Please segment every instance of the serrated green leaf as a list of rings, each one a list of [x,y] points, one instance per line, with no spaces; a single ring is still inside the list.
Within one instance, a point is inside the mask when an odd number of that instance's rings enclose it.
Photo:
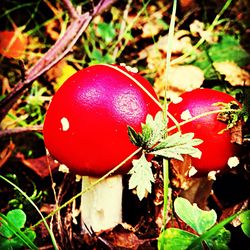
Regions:
[[[147,142],[147,147],[149,148],[153,146],[161,140],[166,134],[166,121],[163,116],[163,112],[161,111],[159,111],[155,116],[154,120],[153,118],[149,113],[146,118],[146,125],[150,127],[151,131],[151,135],[149,140]]]
[[[136,188],[137,195],[140,200],[142,200],[147,192],[151,193],[152,185],[151,183],[153,183],[154,179],[151,167],[152,163],[147,161],[146,156],[145,158],[144,152],[141,157],[137,160],[133,160],[132,162],[133,166],[129,173],[131,176],[129,180],[129,189],[134,189]]]
[[[158,249],[161,250],[186,250],[191,243],[196,239],[199,237],[195,235],[186,231],[176,228],[168,228],[160,234],[158,241]],[[198,244],[193,250],[203,250],[202,244]]]
[[[152,128],[150,126],[146,124],[142,124],[142,140],[145,145],[149,142],[150,139],[153,132],[152,133]]]
[[[242,224],[241,227],[245,235],[250,238],[250,210],[248,210],[246,211],[241,214],[240,214],[239,218]]]
[[[182,154],[187,154],[191,156],[196,158],[200,158],[201,156],[201,151],[197,148],[193,147],[202,143],[202,140],[198,139],[193,139],[194,135],[193,133],[189,133],[183,134],[179,133],[175,133],[175,134],[169,136],[161,142],[152,150],[152,154],[161,156],[167,158],[173,158],[179,160],[183,160]]]
[[[187,224],[196,231],[197,231],[198,234],[202,234],[210,228],[215,224],[217,219],[217,215],[215,211],[214,210],[206,211],[202,210],[195,204],[192,205],[188,200],[184,198],[179,197],[175,199],[174,203],[174,207],[175,211],[180,218]]]

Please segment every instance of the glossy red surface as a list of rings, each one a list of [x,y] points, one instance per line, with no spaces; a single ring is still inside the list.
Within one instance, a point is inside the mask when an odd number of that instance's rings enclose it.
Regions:
[[[59,161],[67,166],[76,173],[81,175],[100,176],[112,169],[137,149],[130,141],[127,132],[127,125],[134,127],[138,132],[141,128],[141,123],[145,121],[146,115],[149,113],[153,115],[160,109],[156,95],[150,83],[143,78],[138,74],[129,72],[123,67],[112,65],[95,65],[84,69],[76,73],[66,81],[53,97],[47,112],[44,125],[44,138],[45,144],[51,154]],[[119,169],[118,173],[126,173],[131,167],[131,161]]]
[[[192,160],[192,164],[199,172],[203,172],[205,173],[214,170],[220,170],[226,167],[228,159],[236,154],[237,149],[235,144],[230,142],[231,137],[229,131],[219,134],[219,132],[226,128],[227,125],[217,119],[217,114],[211,114],[204,117],[200,118],[181,126],[182,133],[194,132],[196,138],[202,139],[203,143],[197,146],[202,152],[201,159],[193,158]],[[169,104],[168,111],[176,118],[178,122],[184,121],[181,117],[183,111],[189,111],[192,117],[214,110],[218,110],[219,106],[213,106],[214,103],[221,102],[228,103],[232,101],[236,101],[233,97],[225,93],[210,89],[195,89],[181,95],[182,101],[176,104],[172,103]],[[169,127],[173,125],[172,121],[169,122]]]

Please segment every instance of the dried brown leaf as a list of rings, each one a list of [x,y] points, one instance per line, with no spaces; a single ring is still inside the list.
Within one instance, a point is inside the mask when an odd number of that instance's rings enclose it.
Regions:
[[[30,159],[25,159],[24,155],[20,153],[17,153],[16,157],[27,167],[33,170],[36,174],[42,178],[43,178],[47,177],[50,173],[50,169],[52,171],[57,168],[58,168],[59,164],[59,163],[54,161],[51,157],[47,156],[42,156],[38,158]]]
[[[226,80],[233,86],[250,86],[250,74],[246,71],[238,66],[236,63],[232,62],[214,62],[213,64],[215,68],[220,74],[225,75],[225,80]]]

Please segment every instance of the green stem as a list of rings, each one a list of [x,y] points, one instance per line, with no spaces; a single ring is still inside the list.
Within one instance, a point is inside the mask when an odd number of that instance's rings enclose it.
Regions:
[[[172,60],[171,64],[177,64],[181,62],[190,56],[194,50],[198,48],[204,43],[206,39],[203,37],[201,37],[199,41],[194,45],[191,51],[189,51],[176,59]],[[210,26],[208,27],[207,31],[213,31],[214,28],[218,25],[219,21],[219,20],[223,14],[229,6],[231,4],[232,0],[227,0],[226,2],[219,13],[216,16],[214,20]]]
[[[164,196],[163,205],[163,221],[161,231],[163,231],[166,225],[167,219],[168,202],[169,184],[169,159],[163,159],[163,192]]]
[[[167,117],[167,91],[168,77],[171,63],[170,63],[172,51],[172,48],[174,37],[175,20],[176,14],[177,4],[177,0],[174,0],[173,2],[172,13],[171,17],[169,30],[168,37],[167,49],[166,62],[165,80],[166,82],[164,94],[164,98],[163,111],[164,117]]]

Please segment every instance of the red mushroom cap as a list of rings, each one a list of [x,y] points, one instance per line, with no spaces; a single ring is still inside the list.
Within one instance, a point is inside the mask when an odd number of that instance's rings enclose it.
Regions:
[[[127,130],[128,124],[139,131],[141,127],[141,123],[145,121],[147,114],[155,115],[160,109],[157,97],[150,83],[138,74],[127,71],[125,67],[104,64],[102,65],[94,65],[79,71],[69,78],[61,87],[54,96],[51,102],[46,115],[43,129],[45,145],[51,154],[58,160],[74,172],[81,175],[100,176],[108,172],[120,163],[137,149],[130,141]],[[130,169],[131,164],[125,164],[116,173],[125,173]]]
[[[202,155],[200,159],[194,158],[192,160],[192,165],[197,169],[199,173],[206,173],[210,171],[224,169],[227,165],[228,159],[236,154],[237,150],[236,145],[230,142],[231,138],[229,130],[222,133],[223,134],[218,133],[225,129],[227,125],[217,119],[218,114],[211,114],[187,123],[180,127],[183,133],[192,132],[194,133],[196,138],[202,139],[203,143],[197,146],[201,151]],[[210,89],[196,89],[185,93],[180,96],[180,101],[176,103],[173,102],[169,104],[168,111],[175,117],[178,122],[183,122],[185,119],[185,114],[193,116],[192,117],[200,115],[206,112],[221,109],[217,106],[213,106],[213,104],[220,102],[228,103],[234,101],[238,103],[235,98],[225,93]],[[170,121],[168,127],[170,127],[174,125],[172,121]]]

